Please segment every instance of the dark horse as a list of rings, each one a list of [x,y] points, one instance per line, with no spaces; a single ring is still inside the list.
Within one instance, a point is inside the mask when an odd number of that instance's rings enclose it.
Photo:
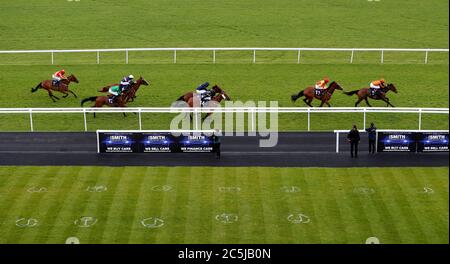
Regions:
[[[397,90],[394,84],[390,83],[385,86],[385,87],[381,88],[380,87],[381,91],[379,94],[371,95],[369,88],[363,88],[359,90],[349,91],[351,92],[343,92],[347,95],[351,96],[355,94],[358,96],[358,100],[355,104],[355,107],[357,107],[359,103],[364,99],[366,103],[370,108],[371,106],[368,101],[368,97],[369,98],[376,100],[381,100],[387,103],[387,106],[395,107],[389,101],[389,97],[386,97],[386,93],[389,91],[394,91],[392,92],[397,93]]]
[[[329,101],[331,98],[335,90],[343,90],[341,86],[336,82],[334,81],[333,80],[325,91],[323,91],[321,96],[316,95],[314,87],[308,87],[297,94],[291,96],[291,100],[294,102],[299,98],[303,96],[305,97],[303,100],[308,106],[313,107],[311,104],[314,98],[315,98],[322,101],[321,102],[320,107],[321,107],[325,104],[326,104],[330,107]]]
[[[69,84],[72,82],[79,83],[78,79],[73,74],[69,76],[68,75],[67,79],[62,79],[59,84],[59,85],[55,87],[52,80],[45,80],[39,83],[36,87],[31,89],[32,94],[33,93],[37,91],[40,88],[47,90],[49,97],[54,101],[52,102],[56,102],[55,98],[59,100],[58,96],[53,95],[52,90],[60,92],[64,94],[63,96],[64,98],[68,96],[70,92],[72,94],[77,98],[77,96],[73,91],[69,90]]]
[[[213,95],[210,102],[215,102],[219,104],[223,100],[227,100],[227,101],[231,100],[231,99],[224,90],[221,89],[218,85],[214,85],[211,89],[213,93]],[[186,102],[189,106],[189,107],[193,107],[194,105],[194,96],[198,96],[193,92],[187,92],[187,93],[177,99],[178,101],[182,101]],[[205,119],[213,113],[207,113],[207,115],[203,118]]]
[[[149,85],[149,82],[147,81],[142,77],[140,77],[135,83],[135,84],[125,91],[124,92],[126,95],[124,99],[125,102],[127,103],[131,101],[132,103],[136,97],[136,93],[140,86],[141,85],[145,85],[145,86]],[[119,86],[119,84],[111,84],[100,89],[99,92],[108,92],[110,87],[115,86]],[[139,83],[139,85],[135,85],[138,83]]]

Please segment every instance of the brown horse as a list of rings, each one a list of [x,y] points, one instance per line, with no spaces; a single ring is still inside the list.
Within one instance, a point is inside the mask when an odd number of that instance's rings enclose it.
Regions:
[[[358,97],[358,101],[355,103],[355,107],[357,107],[359,103],[364,99],[366,103],[369,107],[373,107],[368,103],[368,98],[370,98],[374,100],[381,100],[387,103],[387,106],[395,107],[389,101],[389,97],[386,97],[386,93],[389,91],[393,91],[394,93],[398,93],[396,88],[394,84],[390,83],[385,86],[385,87],[381,88],[380,87],[381,91],[379,94],[371,95],[369,88],[363,88],[359,90],[355,90],[350,92],[343,92],[347,95],[351,96],[355,93]]]
[[[68,88],[70,83],[72,82],[79,83],[79,82],[75,75],[72,74],[65,79],[62,79],[57,87],[54,86],[52,80],[45,80],[39,83],[36,87],[31,89],[32,94],[33,93],[37,91],[40,88],[47,90],[49,97],[54,101],[52,102],[56,102],[55,98],[59,100],[59,98],[52,93],[51,90],[57,91],[63,93],[63,98],[66,98],[69,94],[67,93],[69,93],[73,94],[76,99],[77,95],[72,91]]]
[[[221,89],[218,85],[214,85],[210,90],[214,93],[212,97],[210,102],[214,102],[220,104],[222,100],[227,100],[227,101],[231,100],[231,99],[224,90]],[[182,101],[186,102],[189,106],[189,107],[193,107],[194,105],[194,92],[188,92],[182,96],[178,98],[178,101]],[[207,115],[203,118],[205,119],[213,113],[207,113]]]
[[[124,91],[124,92],[126,95],[124,99],[126,103],[131,101],[132,103],[134,100],[135,97],[136,99],[136,93],[140,86],[141,85],[145,85],[145,86],[149,85],[149,82],[147,81],[142,77],[140,77],[131,87]],[[111,84],[100,89],[99,92],[108,92],[111,87],[114,86],[119,86],[119,84]]]
[[[86,98],[81,101],[81,105],[83,108],[84,103],[90,101],[95,102],[95,104],[91,107],[97,107],[99,108],[104,106],[117,107],[126,107],[125,94],[123,93],[117,98],[116,102],[112,103],[111,102],[110,103],[109,96],[94,96]],[[123,113],[124,117],[125,116],[127,114]],[[96,116],[94,111],[94,118]]]
[[[325,104],[331,107],[329,103],[330,100],[335,90],[343,90],[341,86],[336,82],[334,81],[333,80],[325,91],[323,91],[321,96],[318,96],[315,92],[315,88],[313,87],[308,87],[297,94],[296,95],[292,95],[291,98],[292,102],[294,102],[299,98],[303,96],[305,97],[303,100],[308,106],[313,107],[311,104],[314,98],[315,98],[322,101],[321,102],[320,107],[321,107]]]

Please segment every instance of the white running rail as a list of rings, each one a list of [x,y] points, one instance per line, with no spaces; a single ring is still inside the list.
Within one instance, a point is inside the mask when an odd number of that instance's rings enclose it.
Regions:
[[[112,52],[124,52],[124,63],[128,64],[130,60],[130,52],[137,51],[171,51],[173,54],[173,63],[177,63],[177,51],[212,51],[212,63],[216,63],[216,51],[251,51],[253,55],[253,63],[256,63],[257,55],[256,57],[257,51],[297,51],[297,63],[301,64],[301,54],[305,51],[326,51],[349,52],[349,63],[353,63],[354,61],[355,52],[380,52],[380,63],[384,63],[385,59],[385,52],[424,52],[424,57],[423,62],[427,65],[429,58],[429,53],[434,52],[444,52],[448,53],[449,49],[417,48],[350,48],[281,48],[247,47],[209,48],[203,48],[127,48],[105,49],[84,49],[62,50],[0,50],[0,54],[5,54],[48,53],[50,56],[50,60],[51,64],[55,64],[55,54],[60,53],[96,53],[96,63],[100,65],[101,53]]]
[[[399,113],[410,114],[414,113],[418,114],[418,129],[422,130],[422,114],[449,114],[449,108],[417,108],[399,107],[395,108],[381,107],[364,108],[346,107],[309,108],[303,107],[232,107],[224,108],[220,107],[208,108],[189,108],[181,107],[177,108],[165,107],[151,107],[131,108],[0,108],[0,115],[7,114],[28,114],[30,122],[30,130],[34,132],[33,123],[33,114],[47,113],[54,114],[68,114],[79,113],[84,115],[84,130],[88,131],[86,113],[138,113],[139,130],[142,130],[142,122],[141,113],[193,113],[195,127],[198,125],[197,118],[198,114],[211,112],[218,113],[244,113],[248,114],[252,126],[250,131],[255,131],[256,118],[256,114],[261,113],[302,113],[307,114],[307,131],[311,131],[311,113],[363,113],[363,129],[365,129],[366,123],[366,113]],[[199,126],[193,129],[198,130]]]

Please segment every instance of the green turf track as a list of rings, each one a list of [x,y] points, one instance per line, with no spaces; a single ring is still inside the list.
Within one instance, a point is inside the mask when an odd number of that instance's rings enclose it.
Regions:
[[[169,107],[172,102],[182,94],[193,89],[200,83],[207,80],[212,83],[217,83],[229,94],[234,101],[277,101],[280,107],[305,106],[302,100],[292,104],[289,96],[310,85],[325,74],[336,80],[348,91],[367,86],[369,81],[381,76],[397,85],[399,94],[389,94],[392,104],[401,107],[448,107],[448,65],[338,65],[314,65],[280,64],[268,65],[264,64],[252,65],[189,65],[75,65],[65,67],[79,77],[81,83],[73,85],[73,89],[79,96],[78,100],[71,96],[53,103],[43,89],[33,93],[29,91],[41,80],[47,78],[49,73],[56,70],[57,66],[0,66],[0,81],[4,87],[0,101],[0,107],[80,107],[80,98],[102,94],[96,91],[105,85],[119,81],[120,77],[130,72],[137,76],[141,75],[151,82],[150,86],[141,88],[136,101],[128,106],[161,107]],[[34,130],[39,131],[80,131],[84,130],[82,114],[34,114]],[[355,123],[362,127],[363,114],[313,114],[311,118],[311,130],[321,130],[346,129]],[[367,114],[367,123],[374,121],[380,129],[418,129],[418,114]],[[134,114],[124,119],[121,114],[102,114],[94,120],[92,116],[88,116],[88,129],[92,131],[96,129],[138,129],[138,119]],[[0,114],[0,131],[29,131],[29,114]],[[307,130],[307,118],[306,114],[279,114],[279,129],[284,131],[291,130]],[[143,114],[143,129],[168,129],[173,114]],[[448,115],[423,115],[422,129],[448,129]],[[347,107],[355,105],[356,97],[347,96],[337,91],[331,101],[333,106]],[[373,102],[373,106],[386,106],[380,102]],[[312,102],[317,106],[319,102]],[[89,102],[85,106],[93,105]]]
[[[379,2],[369,2],[365,0],[233,0],[187,0],[130,0],[82,0],[78,2],[68,2],[64,0],[42,0],[38,1],[18,0],[2,0],[0,35],[3,39],[0,43],[0,50],[35,49],[104,48],[135,47],[234,47],[238,46],[295,47],[378,47],[405,48],[448,48],[449,38],[448,31],[449,5],[448,0],[383,0]]]
[[[0,243],[63,243],[67,237],[76,236],[84,243],[363,243],[367,237],[376,236],[384,243],[448,243],[449,196],[448,168],[357,168],[335,169],[309,168],[228,168],[212,167],[194,168],[182,167],[166,168],[118,167],[0,167]],[[146,229],[141,225],[140,220],[153,216],[165,219],[165,225],[158,229]],[[92,216],[98,218],[98,222],[91,228],[77,227],[73,221],[82,216]],[[15,221],[22,217],[39,219],[38,225],[30,228],[15,227]],[[306,214],[312,220],[307,224],[293,224],[287,221],[289,214]],[[238,222],[225,224],[217,221],[214,216],[224,213],[238,214]],[[96,185],[107,185],[108,191],[99,193],[88,193],[85,188]],[[49,188],[45,193],[28,193],[27,189],[34,186]],[[152,191],[153,186],[170,185],[173,189],[167,192]],[[287,193],[282,191],[282,186],[298,186],[299,192]],[[219,187],[240,187],[239,192],[220,192]],[[372,188],[375,193],[363,194],[354,191],[359,188]],[[432,188],[435,193],[421,193],[424,187]]]
[[[131,1],[107,0],[84,0],[79,2],[4,0],[0,12],[2,19],[0,27],[0,50],[45,49],[119,48],[128,47],[267,47],[444,48],[448,47],[448,0],[423,1],[419,0],[407,1],[397,0],[374,2],[362,0],[324,0],[311,2],[306,0],[194,1],[137,0]],[[96,65],[96,53],[55,54],[55,66],[50,66],[50,54],[0,55],[0,80],[2,91],[0,107],[78,107],[80,102],[70,97],[53,104],[42,91],[30,95],[29,89],[62,67],[78,76],[81,82],[73,88],[82,97],[95,95],[98,88],[118,80],[126,74],[143,75],[153,83],[149,90],[141,91],[138,100],[129,106],[168,106],[172,100],[205,81],[220,84],[234,100],[277,100],[280,106],[293,106],[289,101],[290,95],[326,76],[338,81],[348,90],[365,86],[373,79],[384,77],[398,86],[400,93],[389,97],[397,107],[448,107],[448,53],[429,53],[429,65],[423,65],[424,53],[385,52],[385,65],[379,65],[380,52],[355,52],[354,65],[349,65],[350,52],[302,52],[301,65],[297,65],[297,52],[257,52],[257,65],[252,65],[252,52],[217,52],[217,65],[212,65],[212,52],[178,52],[177,65],[172,65],[172,52],[129,52],[130,65],[124,65],[124,53],[100,53],[101,65]],[[84,129],[82,117],[78,115],[40,115],[34,117],[36,131],[52,130],[77,131]],[[362,114],[327,114],[322,116],[312,116],[311,130],[347,129],[353,122],[361,126]],[[367,122],[375,121],[380,128],[418,129],[418,115],[368,114]],[[88,116],[88,129],[137,129],[137,119],[106,114],[95,120]],[[29,131],[28,115],[0,115],[0,131]],[[305,115],[280,115],[279,129],[284,130],[303,130],[307,128]],[[172,116],[166,115],[143,115],[143,129],[167,129]],[[448,118],[424,115],[422,129],[448,129]],[[333,106],[352,106],[355,99],[337,93],[332,100]],[[300,100],[295,106],[304,106]],[[385,106],[375,102],[373,106]]]

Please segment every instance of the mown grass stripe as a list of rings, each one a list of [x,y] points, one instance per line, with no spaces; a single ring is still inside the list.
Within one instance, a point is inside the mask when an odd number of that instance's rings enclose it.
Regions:
[[[125,206],[127,202],[127,190],[128,186],[122,183],[128,180],[128,175],[129,167],[110,167],[106,169],[110,172],[110,177],[114,177],[115,186],[109,191],[108,195],[111,195],[110,200],[108,206],[108,214],[104,214],[104,216],[99,220],[99,224],[107,226],[103,227],[96,230],[96,233],[100,235],[101,233],[101,238],[102,242],[107,241],[110,243],[120,243],[120,239],[118,239],[119,233],[123,231],[122,229],[127,225],[122,226],[120,213],[122,206]]]
[[[76,226],[74,222],[81,217],[84,216],[84,209],[92,193],[86,192],[87,186],[91,186],[95,180],[92,179],[96,177],[99,167],[82,167],[74,177],[78,180],[72,188],[72,192],[67,193],[67,201],[66,203],[58,214],[58,222],[61,223],[61,228],[56,228],[51,231],[65,237],[65,238],[74,236],[79,238],[81,243],[89,243],[88,239],[90,231],[82,230],[83,228]]]
[[[79,168],[75,167],[68,169],[61,166],[55,178],[49,180],[55,184],[47,185],[49,184],[45,184],[45,186],[49,186],[48,192],[45,197],[44,205],[40,206],[39,210],[42,217],[42,226],[39,226],[38,232],[36,232],[33,238],[33,243],[64,243],[65,241],[63,237],[51,237],[50,235],[52,230],[56,224],[57,220],[56,215],[61,209],[66,201],[67,197],[67,188],[70,192],[71,187],[75,183],[76,179],[73,175]]]
[[[361,186],[359,179],[358,181],[359,175],[358,174],[359,170],[355,171],[355,170],[345,168],[341,171],[343,175],[341,177],[348,179],[347,185],[344,191],[345,200],[348,201],[349,205],[346,209],[347,215],[351,215],[355,221],[348,223],[352,231],[347,235],[352,239],[349,239],[348,243],[360,243],[362,239],[365,239],[369,237],[376,236],[372,227],[371,219],[366,212],[363,206],[364,201],[364,197],[359,197],[360,194],[355,193],[356,188],[360,188]]]
[[[278,236],[282,239],[282,243],[295,243],[294,228],[286,219],[291,210],[285,200],[282,199],[281,196],[271,197],[269,193],[273,191],[271,190],[276,190],[280,188],[279,180],[281,179],[279,171],[275,171],[267,174],[268,179],[267,186],[265,192],[271,204],[272,211],[273,217],[273,221],[278,224],[279,227],[278,232],[279,230]],[[302,170],[301,169],[295,177],[303,177]]]
[[[99,177],[96,186],[104,186],[107,188],[106,192],[94,193],[95,197],[95,207],[91,210],[96,211],[96,215],[100,215],[104,216],[103,220],[105,224],[100,224],[97,228],[96,232],[92,232],[89,239],[93,243],[102,243],[105,241],[104,238],[106,227],[108,227],[110,222],[115,222],[115,217],[117,214],[117,212],[112,210],[112,206],[114,201],[119,184],[123,176],[116,174],[115,167],[106,167],[99,173]],[[129,168],[125,168],[125,172],[129,170]]]
[[[321,175],[317,175],[321,180],[321,190],[314,193],[316,197],[315,200],[320,200],[323,207],[323,213],[321,215],[320,221],[324,223],[323,229],[326,231],[326,236],[321,239],[324,243],[337,243],[341,244],[347,242],[347,237],[346,237],[348,226],[345,215],[342,212],[342,205],[341,207],[342,199],[336,195],[340,195],[340,190],[342,186],[335,174],[336,171],[322,170]],[[343,230],[343,232],[336,233],[334,230]],[[325,192],[328,195],[324,195]]]
[[[389,181],[391,175],[382,174],[375,174],[371,173],[368,175],[364,175],[363,178],[367,184],[375,189],[375,193],[371,197],[370,202],[375,209],[374,211],[377,215],[378,221],[375,221],[379,230],[380,234],[384,234],[385,237],[387,237],[387,241],[398,241],[398,243],[402,243],[402,233],[398,230],[402,227],[397,225],[395,221],[396,217],[395,216],[400,212],[394,208],[394,210],[389,210],[393,205],[388,195],[389,191],[394,187],[385,181],[388,180]],[[402,191],[400,188],[394,191]],[[386,175],[386,177],[382,176]]]
[[[411,169],[408,170],[400,172],[406,177],[411,180],[415,180],[414,185],[413,185],[408,181],[404,184],[400,185],[400,181],[398,184],[405,192],[409,191],[406,188],[410,189],[411,195],[404,196],[405,207],[409,209],[413,215],[414,219],[421,228],[420,233],[423,240],[416,238],[414,243],[421,243],[425,241],[429,243],[442,243],[442,240],[438,241],[435,239],[441,237],[442,232],[446,232],[448,237],[448,205],[446,212],[447,216],[446,217],[442,214],[435,214],[436,210],[439,210],[438,202],[439,200],[434,198],[433,194],[429,195],[421,195],[413,191],[421,184],[417,182],[417,173],[421,173]],[[418,231],[412,228],[410,232],[418,233]]]
[[[157,234],[155,243],[177,243],[174,241],[179,241],[184,244],[185,233],[189,220],[187,217],[188,212],[190,208],[189,206],[191,193],[196,190],[190,189],[193,177],[201,177],[204,175],[198,175],[195,167],[181,169],[177,167],[175,168],[170,168],[167,172],[167,176],[164,185],[178,186],[173,192],[158,192],[162,197],[160,214],[156,215],[165,219],[165,225],[161,228]]]
[[[21,190],[16,190],[22,193],[19,197],[15,202],[15,206],[9,209],[16,214],[15,218],[18,219],[19,217],[29,219],[27,218],[32,218],[37,219],[38,223],[36,227],[28,228],[20,228],[13,226],[9,229],[10,231],[6,236],[7,243],[10,243],[11,240],[15,240],[19,241],[23,243],[27,243],[27,242],[36,228],[46,224],[42,222],[41,216],[39,213],[38,209],[40,202],[45,194],[39,193],[31,193],[27,192],[27,189],[32,186],[41,186],[41,182],[47,177],[53,176],[59,168],[57,167],[42,167],[41,173],[36,173],[28,183],[29,185]],[[15,216],[10,216],[11,218]]]
[[[209,233],[211,233],[212,225],[210,218],[213,217],[210,208],[212,208],[212,193],[214,192],[214,188],[212,185],[212,175],[207,172],[200,175],[194,172],[194,176],[191,180],[189,186],[183,186],[183,188],[190,188],[187,208],[191,208],[186,213],[186,220],[183,238],[183,243],[196,244],[207,244],[210,240]],[[177,240],[172,239],[171,242],[176,244]],[[176,178],[176,175],[172,176]]]

